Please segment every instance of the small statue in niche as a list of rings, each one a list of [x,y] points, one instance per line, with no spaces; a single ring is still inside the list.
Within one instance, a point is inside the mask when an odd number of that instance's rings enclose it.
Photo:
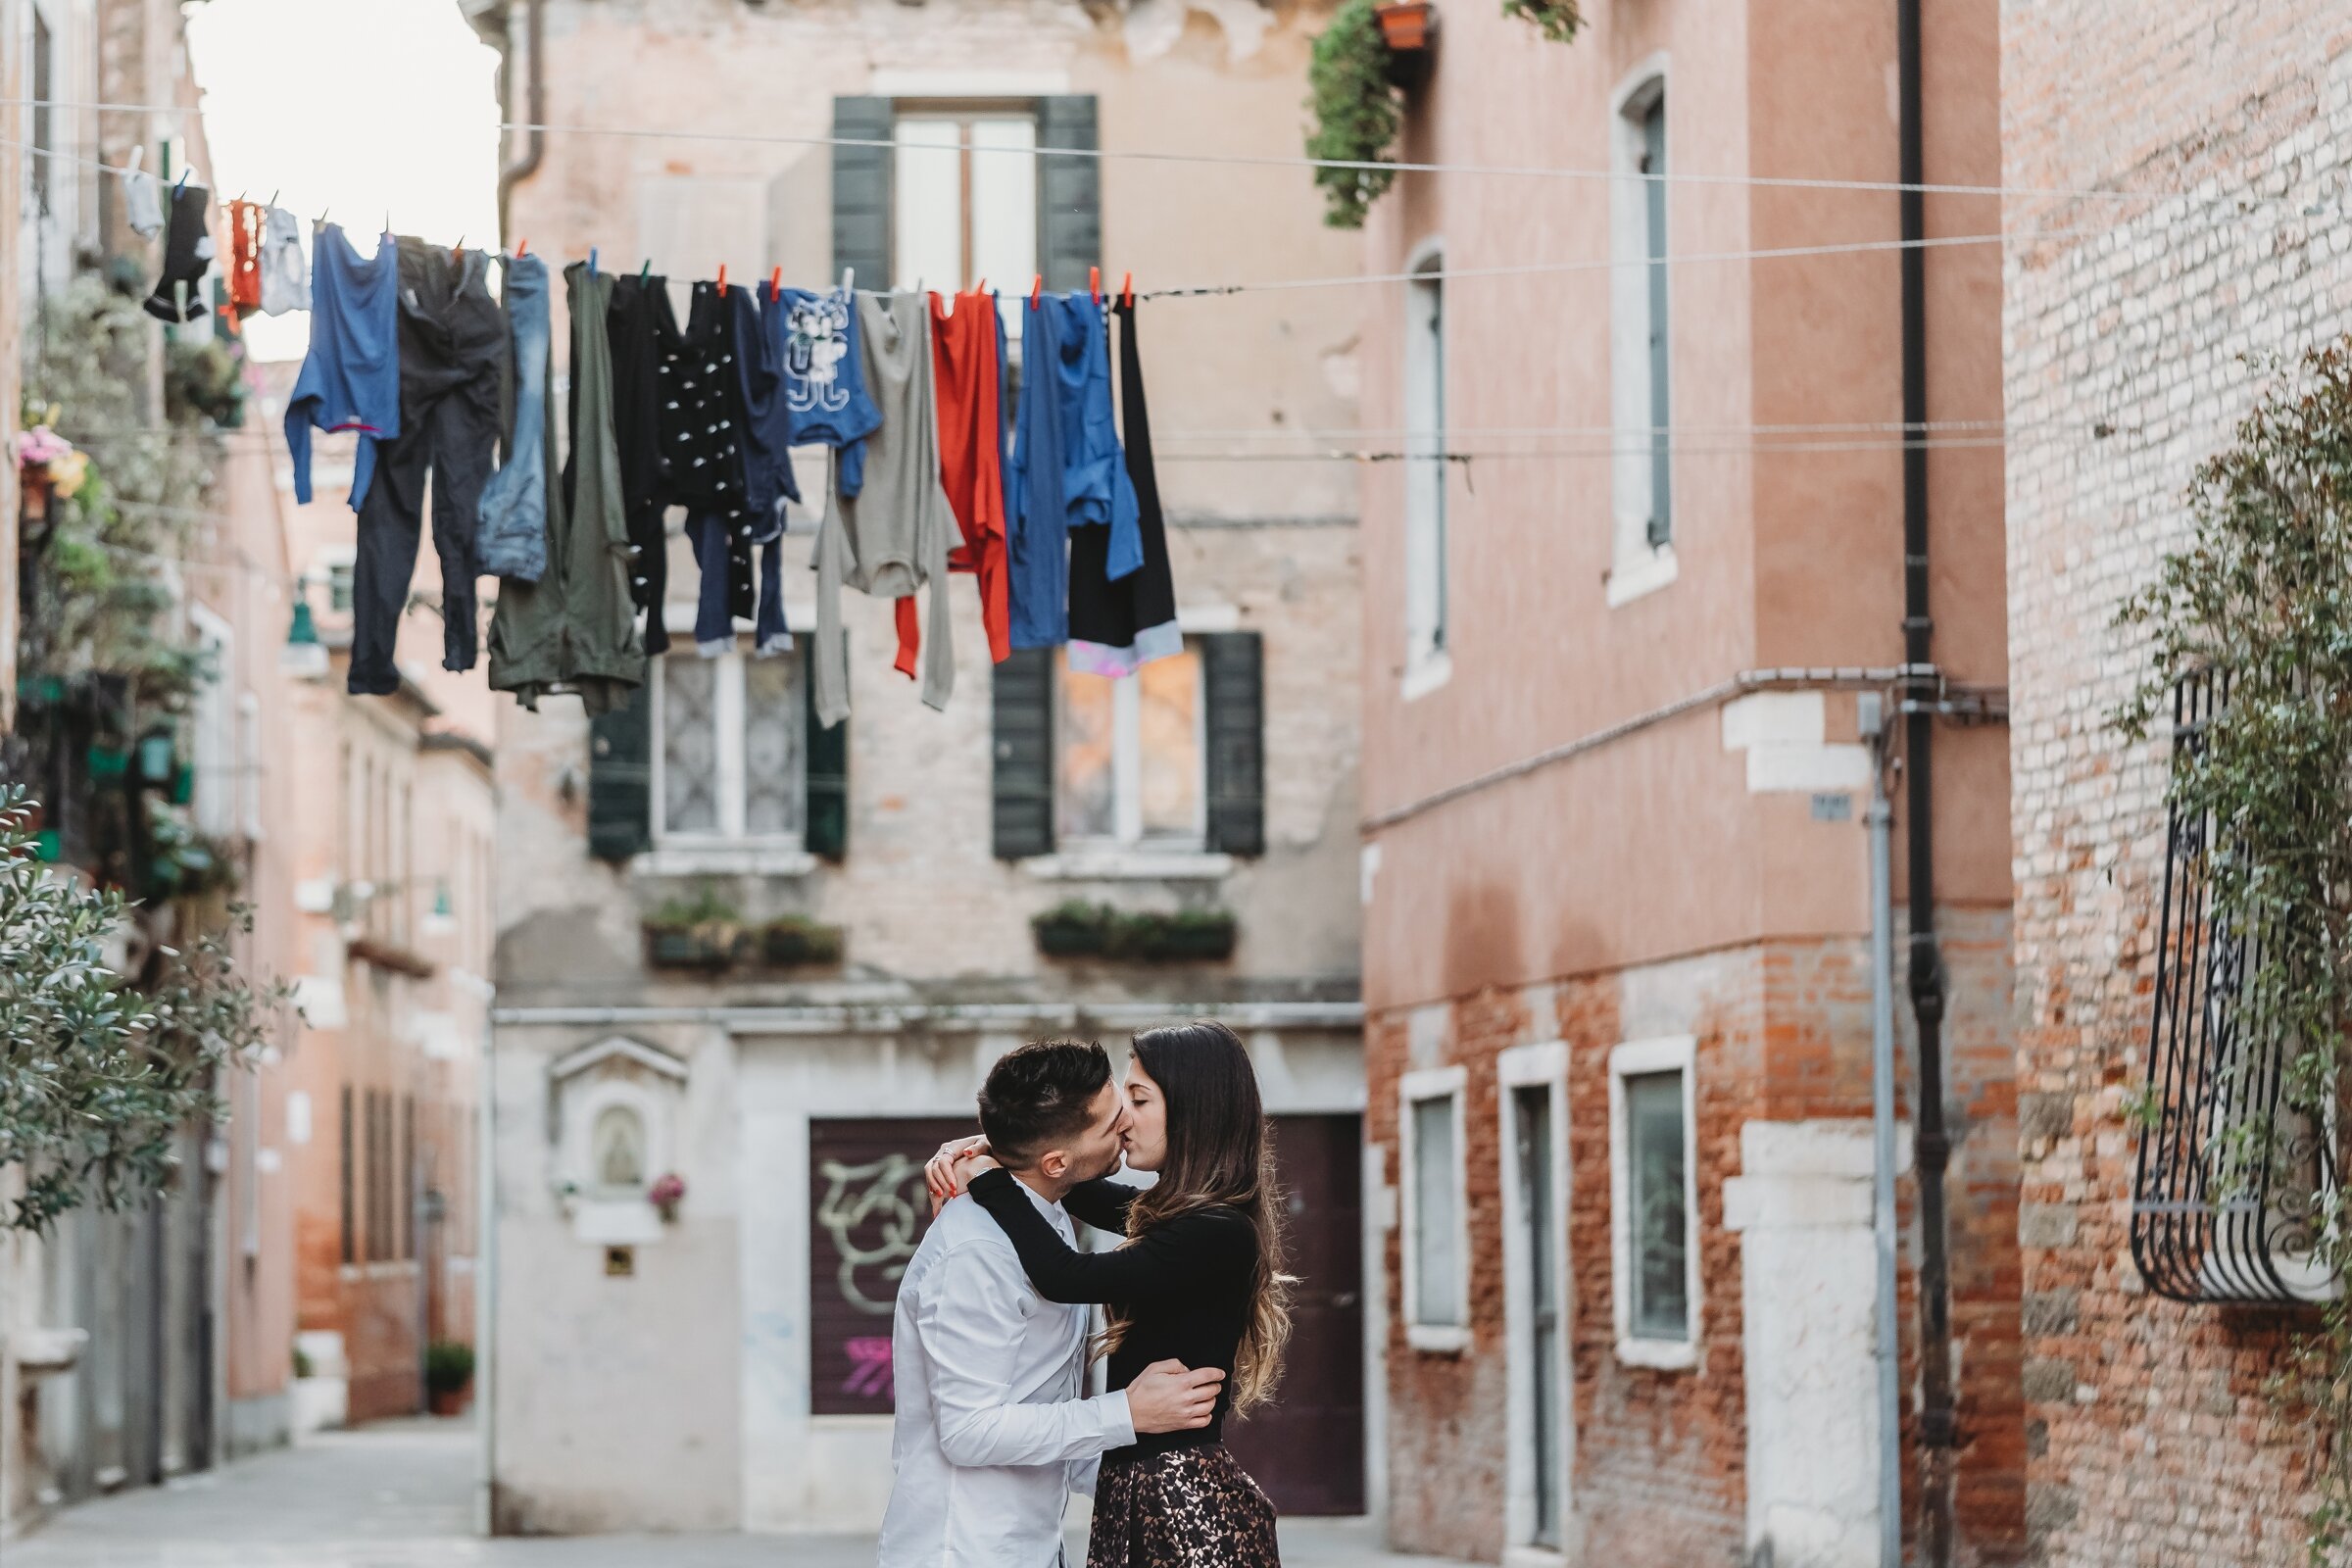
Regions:
[[[592,1175],[597,1186],[611,1192],[641,1189],[645,1182],[646,1157],[644,1125],[641,1116],[632,1107],[612,1104],[599,1113],[593,1128],[590,1147]]]

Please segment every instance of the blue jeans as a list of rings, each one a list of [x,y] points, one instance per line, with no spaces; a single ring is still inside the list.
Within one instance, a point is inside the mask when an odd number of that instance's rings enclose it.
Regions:
[[[501,576],[535,583],[546,569],[546,404],[551,333],[548,273],[543,260],[527,254],[505,263],[504,306],[513,337],[516,368],[516,390],[513,426],[503,465],[485,487],[479,503],[478,560],[481,570]]]
[[[709,658],[732,650],[735,639],[734,619],[729,605],[729,517],[716,512],[690,512],[685,528],[701,573],[695,631],[698,649]],[[761,655],[783,652],[792,646],[781,600],[781,532],[757,548],[759,553],[759,593],[755,629],[755,650]]]

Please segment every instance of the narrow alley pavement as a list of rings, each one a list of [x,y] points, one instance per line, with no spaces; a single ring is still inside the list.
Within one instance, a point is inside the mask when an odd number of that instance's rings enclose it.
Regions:
[[[417,1421],[379,1424],[358,1432],[321,1434],[299,1447],[268,1453],[159,1489],[134,1491],[69,1510],[43,1529],[0,1548],[0,1568],[869,1568],[873,1542],[861,1537],[620,1537],[484,1541],[470,1531],[476,1451],[474,1433],[461,1422]],[[1300,1521],[1283,1528],[1284,1560],[1288,1568],[1440,1568],[1440,1560],[1383,1554],[1361,1522]]]

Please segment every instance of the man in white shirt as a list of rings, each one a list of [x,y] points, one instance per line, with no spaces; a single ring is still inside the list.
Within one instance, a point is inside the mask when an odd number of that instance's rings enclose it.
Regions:
[[[1031,1285],[1002,1228],[968,1198],[958,1196],[944,1206],[901,1278],[894,1322],[894,1488],[880,1541],[879,1568],[1054,1568],[1061,1562],[1061,1524],[1071,1491],[1090,1493],[1102,1453],[1133,1443],[1136,1434],[1195,1429],[1208,1424],[1223,1374],[1213,1367],[1189,1372],[1174,1360],[1155,1364],[1124,1391],[1081,1398],[1089,1309],[1045,1301]],[[1116,1169],[1129,1114],[1100,1044],[1051,1040],[1022,1047],[997,1062],[980,1096],[980,1119],[993,1156],[1013,1173],[1056,1229],[1074,1244],[1075,1228],[1058,1201],[1072,1187]]]

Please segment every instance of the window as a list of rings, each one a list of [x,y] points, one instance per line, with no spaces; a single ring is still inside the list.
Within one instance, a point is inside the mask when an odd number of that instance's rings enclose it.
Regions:
[[[1442,252],[1430,248],[1415,261],[1406,293],[1407,312],[1404,360],[1405,483],[1405,600],[1408,689],[1443,678],[1437,671],[1448,646],[1446,421]]]
[[[349,554],[328,559],[325,565],[329,610],[336,614],[350,614],[354,608],[355,560]]]
[[[398,1206],[399,1227],[402,1243],[400,1256],[413,1260],[416,1255],[416,1115],[414,1095],[402,1097],[401,1105],[400,1185],[392,1200]]]
[[[340,1261],[346,1265],[354,1264],[359,1258],[357,1190],[357,1157],[353,1088],[347,1083],[340,1091]]]
[[[1507,1441],[1506,1544],[1557,1553],[1563,1546],[1573,1461],[1573,1426],[1569,1411],[1571,1380],[1567,1342],[1566,1192],[1569,1180],[1565,1146],[1567,1047],[1556,1041],[1512,1047],[1496,1056],[1499,1168],[1503,1248]]]
[[[234,671],[233,633],[227,622],[200,605],[190,605],[190,617],[198,649],[206,661],[207,674],[194,692],[190,730],[194,791],[192,808],[197,828],[208,834],[224,837],[236,829],[239,817],[238,714],[230,684]]]
[[[1133,676],[1116,679],[1070,669],[1065,659],[1058,662],[1058,832],[1061,839],[1200,848],[1205,831],[1203,711],[1200,652],[1189,644],[1181,654],[1145,663]]]
[[[1452,1352],[1465,1348],[1469,1342],[1468,1284],[1463,1121],[1464,1070],[1458,1067],[1405,1074],[1400,1087],[1404,1296],[1408,1343],[1416,1349]]]
[[[1638,1364],[1665,1367],[1694,1366],[1698,1296],[1698,1260],[1693,1226],[1696,1209],[1692,1102],[1693,1041],[1681,1038],[1619,1045],[1611,1054],[1610,1077],[1613,1288],[1619,1358]]]
[[[899,288],[929,287],[948,293],[985,278],[996,279],[1008,311],[1015,310],[1038,264],[1037,124],[1033,113],[1004,109],[963,111],[945,107],[899,114],[894,124],[892,283]]]
[[[236,751],[236,792],[242,834],[250,841],[258,842],[265,836],[262,795],[261,698],[257,691],[247,687],[239,695]]]
[[[653,829],[658,844],[769,842],[799,844],[805,808],[804,704],[801,662],[797,656],[768,658],[732,654],[710,660],[688,651],[657,662],[661,676],[656,685]]]
[[[1612,220],[1612,414],[1617,436],[1613,493],[1615,519],[1614,564],[1610,584],[1611,603],[1625,603],[1671,580],[1672,503],[1670,278],[1667,224],[1668,185],[1667,103],[1664,78],[1651,67],[1619,99],[1613,141],[1615,172]]]
[[[32,17],[31,80],[33,104],[31,108],[31,184],[36,213],[45,217],[52,211],[51,200],[54,176],[52,168],[55,145],[55,36],[37,5]]]

